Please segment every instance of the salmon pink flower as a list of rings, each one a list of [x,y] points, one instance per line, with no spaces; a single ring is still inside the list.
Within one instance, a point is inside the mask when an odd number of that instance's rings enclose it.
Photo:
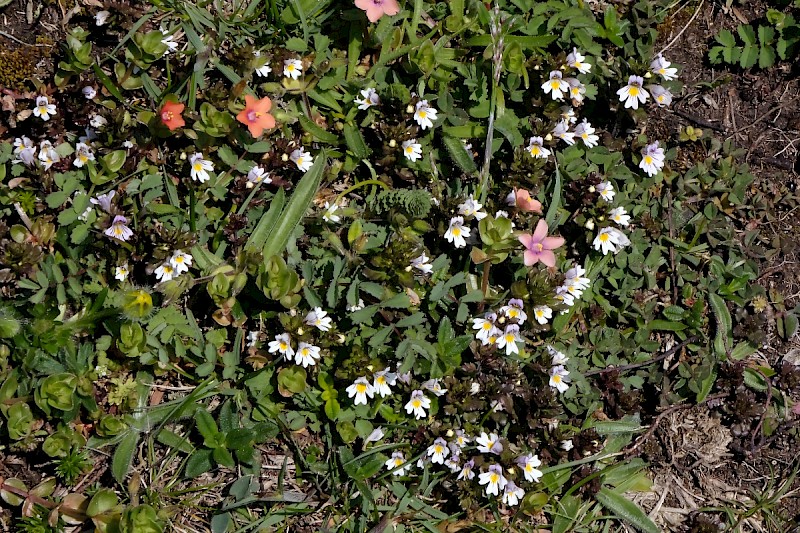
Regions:
[[[369,21],[374,23],[381,18],[384,14],[392,16],[399,13],[399,6],[397,0],[355,0],[356,7],[365,11]]]
[[[185,122],[182,116],[182,114],[185,108],[184,104],[176,102],[166,102],[163,106],[160,112],[160,117],[163,124],[171,131],[173,131],[178,128],[185,126]]]
[[[528,190],[522,189],[517,189],[515,192],[516,207],[522,211],[529,212],[533,212],[538,214],[542,214],[542,204],[537,200],[531,198]]]
[[[257,137],[261,135],[265,129],[269,129],[274,128],[276,124],[273,116],[268,113],[271,108],[271,100],[267,97],[257,100],[252,96],[246,94],[245,99],[246,104],[244,109],[237,115],[237,120],[247,126],[252,136]]]
[[[523,234],[518,237],[519,241],[524,245],[526,249],[524,253],[524,264],[531,267],[540,261],[546,266],[551,267],[555,267],[555,254],[551,251],[564,245],[565,241],[562,237],[548,237],[548,224],[540,218],[533,235]]]

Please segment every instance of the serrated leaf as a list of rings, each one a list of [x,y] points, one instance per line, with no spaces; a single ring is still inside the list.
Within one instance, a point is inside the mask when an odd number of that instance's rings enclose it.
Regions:
[[[728,30],[726,29],[719,32],[715,38],[722,45],[727,48],[731,48],[736,46],[736,40],[733,34]]]
[[[757,45],[745,44],[741,52],[739,62],[742,68],[749,68],[753,66],[757,63],[759,54],[759,50]]]
[[[631,525],[641,532],[648,533],[661,533],[659,527],[633,502],[621,495],[614,492],[604,487],[594,496],[600,504],[621,520]]]
[[[760,68],[764,69],[770,67],[775,64],[776,60],[776,52],[774,48],[770,45],[765,45],[763,43],[760,49],[758,63]]]
[[[442,141],[450,157],[463,172],[470,174],[477,172],[477,167],[471,155],[466,149],[464,143],[460,140],[454,137],[447,135],[443,135]]]
[[[757,45],[756,34],[752,26],[748,25],[738,25],[737,32],[739,36],[746,45],[751,45],[753,46]]]

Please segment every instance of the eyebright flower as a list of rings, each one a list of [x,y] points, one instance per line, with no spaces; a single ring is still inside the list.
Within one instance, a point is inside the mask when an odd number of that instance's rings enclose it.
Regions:
[[[416,142],[416,139],[410,139],[402,142],[402,148],[404,156],[411,161],[414,162],[421,159],[422,153],[421,148],[421,144]]]
[[[598,184],[595,189],[599,194],[605,201],[610,202],[613,200],[615,193],[613,186],[609,181],[605,181]]]
[[[431,379],[422,383],[422,387],[434,393],[438,397],[444,395],[447,391],[447,389],[442,388],[441,384],[439,379]]]
[[[86,99],[90,100],[94,99],[96,95],[96,91],[93,87],[89,86],[85,86],[82,90],[83,95]]]
[[[115,267],[115,279],[121,281],[125,281],[129,273],[128,265],[125,264],[120,266]]]
[[[418,270],[423,274],[431,274],[433,270],[432,264],[429,263],[430,258],[423,252],[421,255],[411,260],[411,266]]]
[[[456,437],[454,441],[456,445],[460,448],[464,448],[471,440],[462,429],[456,429],[454,432]]]
[[[392,16],[399,13],[399,6],[397,0],[355,0],[355,6],[365,11],[369,21],[374,23],[384,15]]]
[[[263,134],[264,130],[268,130],[274,128],[276,124],[274,117],[269,112],[271,108],[271,100],[267,97],[257,99],[250,95],[245,95],[245,107],[237,116],[237,120],[241,123],[246,125],[251,135],[255,138]]]
[[[525,189],[516,189],[514,192],[514,205],[520,210],[526,212],[531,212],[539,214],[542,214],[542,204],[538,200],[531,198],[529,191]]]
[[[417,102],[414,115],[414,118],[420,127],[424,130],[433,127],[433,120],[436,120],[438,111],[434,108],[430,107],[427,100],[422,100]]]
[[[464,221],[462,216],[457,216],[452,218],[448,229],[444,236],[447,241],[453,243],[456,248],[466,247],[465,237],[470,237],[470,228],[463,226]]]
[[[303,342],[299,342],[295,357],[295,363],[299,365],[301,364],[305,368],[309,366],[313,366],[316,364],[316,360],[320,360],[320,348],[316,346]]]
[[[576,296],[571,292],[570,292],[568,288],[564,286],[556,287],[556,293],[554,297],[557,300],[562,302],[566,305],[571,307],[574,303],[575,298],[580,296],[581,292]]]
[[[361,97],[360,99],[358,96],[354,99],[354,103],[358,104],[358,109],[365,110],[380,103],[380,99],[375,89],[373,88],[368,88],[360,91]]]
[[[510,299],[507,305],[501,307],[500,312],[504,314],[504,316],[511,320],[515,320],[517,324],[523,324],[527,318],[527,315],[524,310],[524,302],[520,299]]]
[[[499,440],[498,434],[492,433],[488,434],[485,432],[481,432],[481,435],[474,440],[478,446],[478,451],[482,453],[491,453],[499,455],[503,452],[503,447]]]
[[[192,265],[193,258],[192,255],[182,251],[183,250],[175,250],[169,260],[169,262],[173,267],[178,275],[184,272],[188,272],[189,269]]]
[[[294,79],[298,79],[302,74],[303,68],[302,61],[298,59],[285,59],[284,62],[284,76]]]
[[[489,333],[486,339],[482,341],[482,345],[486,346],[490,345],[497,344],[499,339],[503,335],[503,331],[498,328],[499,327],[494,326]]]
[[[75,151],[75,158],[73,161],[73,165],[79,168],[83,167],[88,161],[95,161],[95,157],[93,152],[91,148],[86,144],[82,142],[78,142],[76,146]]]
[[[456,447],[456,451],[452,452],[451,456],[444,461],[444,465],[449,468],[450,472],[453,473],[457,472],[461,470],[460,464],[460,456],[457,452],[458,449]]]
[[[346,388],[349,397],[351,398],[355,397],[354,404],[357,405],[362,404],[367,405],[367,396],[372,399],[376,391],[368,381],[366,377],[359,377],[354,383]]]
[[[547,324],[548,320],[552,318],[552,310],[549,306],[543,305],[541,306],[535,306],[533,310],[534,317],[538,323],[542,325]]]
[[[305,172],[309,170],[313,164],[313,158],[310,153],[304,151],[302,147],[295,150],[290,154],[290,160],[296,164],[297,168],[303,172]]]
[[[564,286],[573,287],[575,288],[570,288],[570,292],[574,294],[573,290],[584,290],[588,288],[591,280],[583,275],[587,272],[583,267],[577,265],[569,269],[565,274]]]
[[[609,219],[622,226],[628,226],[630,222],[630,217],[624,207],[619,207],[612,209],[609,213]]]
[[[590,63],[585,62],[585,57],[579,52],[577,48],[573,48],[573,51],[567,56],[566,60],[568,65],[573,68],[577,69],[581,74],[585,74],[589,73],[592,67]]]
[[[269,342],[268,349],[270,353],[278,352],[286,357],[286,359],[291,360],[294,354],[294,350],[291,346],[291,339],[289,333],[283,333],[275,336],[274,340]]]
[[[506,348],[506,355],[510,355],[513,353],[519,353],[519,348],[517,344],[519,342],[524,342],[520,335],[519,326],[515,324],[508,324],[506,327],[502,335],[497,339],[496,343],[499,349]]]
[[[100,129],[107,125],[108,121],[102,116],[97,114],[93,114],[90,119],[90,125],[96,129]]]
[[[509,480],[505,486],[502,498],[502,502],[507,505],[512,506],[518,505],[519,501],[524,497],[525,491],[521,488],[515,485],[513,481]]]
[[[378,427],[373,430],[365,439],[364,437],[364,443],[377,442],[381,440],[385,435],[382,427]]]
[[[552,367],[549,373],[550,376],[549,385],[557,389],[559,393],[564,393],[569,387],[570,378],[568,377],[569,373],[562,364]]]
[[[249,331],[247,337],[247,347],[252,348],[256,347],[257,343],[259,339],[259,332],[257,331]]]
[[[626,235],[617,229],[611,226],[602,228],[594,240],[593,245],[595,250],[602,251],[603,255],[607,255],[609,253],[617,253],[625,246],[630,245],[630,242]]]
[[[541,466],[541,462],[537,455],[529,454],[518,457],[516,460],[516,464],[522,469],[526,481],[533,482],[538,482],[543,474],[537,467]]]
[[[585,85],[575,78],[568,78],[564,81],[566,81],[569,87],[569,95],[574,104],[578,104],[582,103],[585,97],[586,89]]]
[[[14,142],[14,154],[17,155],[17,159],[13,160],[12,163],[22,162],[27,166],[33,165],[35,161],[35,155],[36,149],[31,139],[26,136],[22,136],[21,138],[16,138]]]
[[[553,100],[562,100],[565,93],[568,93],[569,89],[567,82],[563,80],[562,72],[558,70],[550,71],[549,79],[545,82],[541,86],[545,94],[550,93]]]
[[[581,123],[576,126],[574,131],[575,137],[580,138],[588,149],[598,145],[599,136],[595,134],[595,130],[585,118]]]
[[[659,85],[649,85],[648,88],[655,101],[659,107],[665,107],[669,106],[672,102],[673,96],[671,92],[667,89]]]
[[[524,257],[524,264],[531,267],[540,261],[546,266],[551,267],[555,267],[555,255],[552,251],[564,245],[565,240],[561,237],[547,237],[548,226],[544,219],[540,219],[533,234],[525,234],[519,235],[518,240],[522,243],[525,248]]]
[[[430,399],[425,396],[422,390],[413,390],[410,399],[405,406],[405,409],[408,414],[414,414],[416,419],[421,419],[427,417],[425,410],[431,407]]]
[[[479,221],[486,217],[488,215],[481,210],[483,206],[473,198],[473,194],[470,194],[468,199],[458,205],[459,210],[459,214],[466,217],[473,216]]]
[[[261,166],[256,166],[248,171],[247,178],[248,182],[252,184],[257,184],[262,182],[267,183],[271,183],[272,181],[270,174],[266,172]]]
[[[405,460],[404,455],[401,451],[393,452],[391,458],[386,461],[385,465],[388,470],[392,470],[392,474],[396,476],[404,475],[409,467],[411,465],[400,466],[405,464]]]
[[[91,204],[100,206],[106,213],[111,213],[112,203],[114,196],[115,198],[116,193],[113,189],[107,193],[99,195],[90,199]]]
[[[664,149],[659,147],[659,141],[655,141],[654,143],[647,145],[643,148],[641,153],[642,157],[638,167],[650,176],[654,176],[663,169],[665,160]]]
[[[671,63],[665,59],[660,52],[650,64],[651,73],[662,76],[664,80],[670,81],[675,79],[677,74],[677,68],[673,67],[670,67]]]
[[[103,10],[98,12],[94,15],[96,26],[103,26],[107,21],[110,16],[110,11]]]
[[[52,115],[56,115],[56,108],[55,104],[50,104],[48,98],[45,96],[40,96],[36,98],[36,104],[33,110],[33,115],[40,118],[44,121],[48,121]]]
[[[267,77],[272,71],[271,67],[267,61],[264,64],[255,68],[255,73],[262,77]],[[255,58],[261,58],[261,52],[257,50],[253,53]],[[259,63],[266,60],[260,60]]]
[[[431,462],[433,463],[444,464],[444,458],[448,456],[449,452],[446,441],[443,438],[439,437],[434,442],[427,450],[427,456],[431,458]]]
[[[487,485],[485,491],[487,495],[499,496],[499,491],[505,489],[508,482],[506,478],[503,475],[501,465],[494,464],[489,467],[487,472],[484,472],[479,475],[479,485]]]
[[[171,280],[177,275],[174,268],[169,262],[166,262],[157,267],[154,272],[158,280],[162,282],[166,282]]]
[[[159,114],[162,122],[171,132],[178,128],[185,126],[185,122],[182,116],[185,106],[183,103],[169,101],[164,103]]]
[[[560,446],[564,451],[568,451],[572,450],[574,446],[573,443],[572,439],[568,439],[561,442]]]
[[[530,137],[529,144],[526,148],[531,157],[536,158],[546,159],[550,155],[550,151],[543,147],[543,138],[538,136]]]
[[[165,51],[165,55],[166,55],[177,50],[179,46],[178,42],[174,40],[174,34],[170,34],[168,30],[166,30],[162,27],[160,31],[163,37],[161,43],[167,46],[167,50]]]
[[[358,311],[364,308],[365,306],[363,299],[359,298],[358,302],[354,305],[348,306],[347,309],[348,312],[353,312]]]
[[[373,387],[377,394],[383,397],[387,397],[391,395],[391,391],[390,386],[395,386],[397,376],[396,374],[388,371],[388,368],[381,371],[375,372],[373,376]]]
[[[569,358],[563,353],[557,350],[551,346],[546,347],[548,353],[551,357],[551,366],[565,365]]]
[[[62,159],[49,141],[42,141],[40,144],[40,150],[38,157],[42,167],[47,170],[55,163]]]
[[[212,162],[204,159],[202,153],[194,153],[189,159],[191,166],[191,170],[190,172],[192,179],[203,183],[211,179],[208,172],[214,170],[214,166]]]
[[[618,90],[617,93],[620,101],[625,103],[624,108],[630,108],[637,109],[640,102],[643,104],[646,103],[649,94],[643,87],[643,78],[635,75],[631,75],[626,86]]]
[[[574,141],[575,134],[568,131],[570,125],[565,121],[563,120],[558,122],[552,132],[553,136],[562,140],[569,145],[575,145],[575,139]]]
[[[324,211],[322,217],[325,222],[334,223],[340,222],[340,216],[334,213],[340,208],[337,204],[330,204],[327,200],[324,205]]]
[[[130,239],[133,235],[133,231],[127,227],[127,219],[123,216],[118,215],[114,217],[112,224],[104,233],[107,236],[118,239],[124,242]]]
[[[305,319],[305,323],[308,325],[315,326],[322,331],[326,332],[330,330],[332,326],[332,317],[327,316],[327,312],[320,307],[315,307],[314,310],[308,313]]]
[[[567,122],[569,124],[573,124],[577,122],[577,118],[574,110],[571,106],[565,105],[560,108],[560,119]]]
[[[458,476],[457,480],[465,479],[470,480],[474,479],[475,475],[473,470],[474,466],[474,461],[472,459],[464,463]]]
[[[488,339],[489,334],[494,326],[494,324],[497,319],[497,314],[490,312],[486,313],[485,318],[473,318],[473,324],[472,328],[478,330],[476,337],[479,340],[484,341]]]

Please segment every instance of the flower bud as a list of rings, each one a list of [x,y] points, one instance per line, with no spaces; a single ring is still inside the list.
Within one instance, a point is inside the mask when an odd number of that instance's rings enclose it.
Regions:
[[[588,220],[587,220],[585,224],[585,228],[589,230],[593,230],[595,227],[595,225],[594,220],[590,219]]]
[[[406,109],[406,112],[411,114],[412,112],[413,114],[415,110],[413,106],[409,104]]]
[[[389,146],[392,148],[395,148],[397,145],[397,143],[395,139],[391,139],[389,142]]]

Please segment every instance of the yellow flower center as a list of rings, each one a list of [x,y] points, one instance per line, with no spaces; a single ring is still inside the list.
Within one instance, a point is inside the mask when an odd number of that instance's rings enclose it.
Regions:
[[[443,447],[440,445],[435,445],[434,450],[436,454],[441,454],[443,451]]]
[[[193,164],[193,170],[195,170],[197,172],[201,171],[203,167],[202,168],[202,163],[198,163],[200,162]]]
[[[301,157],[299,157],[296,162],[296,163],[298,166],[302,166],[303,164],[303,158]]]
[[[376,378],[376,382],[381,385],[385,384],[386,381],[384,377],[382,376],[377,376]]]
[[[499,482],[499,475],[496,473],[492,473],[490,476],[490,482],[493,484],[495,484]]]
[[[414,408],[419,408],[421,405],[421,400],[420,400],[416,398],[414,399],[413,399],[411,403]]]
[[[362,393],[362,394],[366,392],[367,388],[366,384],[362,383],[360,383],[356,385],[356,389],[358,393]]]
[[[425,119],[427,115],[426,111],[423,110],[419,110],[418,112],[419,118],[424,119]]]
[[[457,237],[461,235],[461,229],[457,227],[452,229],[452,234]]]
[[[557,374],[552,377],[554,378],[552,378],[555,383],[560,383],[561,381],[561,376]]]
[[[301,352],[304,357],[309,355],[309,351],[308,348],[303,348]]]
[[[514,341],[514,335],[512,334],[508,334],[504,336],[507,343],[510,343]],[[490,446],[493,444],[489,443],[489,447]]]
[[[48,112],[46,106],[40,106],[39,109],[39,113],[44,115],[48,114]]]
[[[531,154],[535,156],[539,154],[540,153],[540,149],[539,147],[534,145],[534,146],[531,147],[530,152]]]
[[[489,331],[492,327],[492,324],[488,322],[484,322],[482,326],[482,329]]]
[[[609,240],[609,236],[607,233],[603,233],[599,235],[599,238],[601,242],[605,242]]]
[[[639,95],[639,88],[634,86],[630,86],[629,89],[629,93],[630,95],[635,97]]]
[[[279,346],[280,350],[285,351],[288,347],[288,345],[284,342],[280,342]]]
[[[549,83],[551,83],[551,88],[554,89],[559,89],[560,87],[560,80],[559,80],[555,79],[557,80],[553,80]]]
[[[645,164],[650,165],[653,163],[653,159],[652,156],[648,155],[647,154],[644,158]]]

